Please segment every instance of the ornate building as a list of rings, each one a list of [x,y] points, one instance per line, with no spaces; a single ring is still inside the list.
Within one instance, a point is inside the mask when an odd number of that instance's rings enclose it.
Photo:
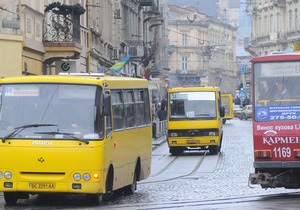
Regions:
[[[296,0],[247,0],[247,11],[251,14],[252,18],[252,39],[250,44],[245,48],[254,56],[267,55],[273,52],[278,52],[292,49],[295,42],[299,42],[300,38],[300,26],[299,15],[300,1]]]
[[[5,0],[0,2],[0,20],[2,23],[0,27],[0,61],[1,63],[0,72],[2,76],[53,74],[61,72],[104,72],[109,73],[109,68],[115,63],[130,53],[131,57],[120,73],[127,76],[142,77],[141,70],[145,67],[140,64],[151,55],[160,56],[156,54],[160,38],[159,28],[163,21],[161,14],[159,5],[155,4],[159,1],[149,0],[74,0],[55,1],[47,0],[43,1],[37,0],[17,0],[9,1]],[[154,64],[160,69],[160,65],[155,64],[155,59],[153,59]]]
[[[169,42],[168,50],[169,58],[168,62],[170,69],[170,86],[193,86],[197,85],[208,86],[219,86],[223,92],[228,92],[234,94],[237,81],[237,65],[235,51],[235,47],[236,27],[223,21],[207,16],[203,14],[193,7],[185,7],[169,5],[169,36],[168,34]]]

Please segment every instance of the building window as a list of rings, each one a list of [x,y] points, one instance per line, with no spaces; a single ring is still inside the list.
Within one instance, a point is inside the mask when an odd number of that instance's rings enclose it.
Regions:
[[[182,57],[182,73],[187,73],[188,67],[188,58],[186,57]]]
[[[187,45],[187,34],[182,34],[182,45],[185,46]]]
[[[28,34],[31,34],[31,27],[32,23],[31,25],[31,19],[27,18],[27,27],[26,25],[27,29],[28,30],[26,30]]]
[[[36,23],[36,37],[40,37],[41,35],[41,25],[38,23]]]
[[[288,31],[292,31],[292,12],[290,9],[289,14],[289,18],[288,27]]]
[[[273,16],[271,13],[270,18],[270,33],[276,32],[274,30],[274,23]]]
[[[298,9],[295,9],[295,31],[298,31],[299,30],[299,26],[298,15]]]

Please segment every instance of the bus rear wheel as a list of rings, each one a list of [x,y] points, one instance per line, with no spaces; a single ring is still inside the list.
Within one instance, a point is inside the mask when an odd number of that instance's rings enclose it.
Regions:
[[[18,200],[18,194],[14,192],[4,192],[4,199],[6,203],[6,204],[11,205],[16,205],[16,204]]]
[[[136,192],[137,186],[136,173],[135,171],[133,179],[133,183],[124,187],[124,193],[128,195],[130,195],[134,194],[135,190]]]

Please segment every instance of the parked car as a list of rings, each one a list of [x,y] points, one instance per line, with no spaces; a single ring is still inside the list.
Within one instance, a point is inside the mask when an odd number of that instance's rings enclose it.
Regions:
[[[239,119],[241,120],[245,119],[246,121],[248,118],[252,118],[252,105],[246,105],[240,113]]]
[[[240,116],[241,111],[243,110],[241,106],[239,105],[233,105],[234,114],[234,118],[235,117],[239,118]]]

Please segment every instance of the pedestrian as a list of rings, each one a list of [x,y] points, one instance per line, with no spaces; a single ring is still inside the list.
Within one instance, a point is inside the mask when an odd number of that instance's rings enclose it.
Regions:
[[[166,120],[167,114],[167,113],[164,107],[163,108],[160,102],[158,105],[158,110],[159,108],[158,113],[158,115],[157,113],[159,120],[160,121]]]
[[[287,89],[286,85],[283,81],[280,81],[276,82],[277,91],[275,95],[275,100],[287,99],[290,98],[290,94],[288,90]]]

